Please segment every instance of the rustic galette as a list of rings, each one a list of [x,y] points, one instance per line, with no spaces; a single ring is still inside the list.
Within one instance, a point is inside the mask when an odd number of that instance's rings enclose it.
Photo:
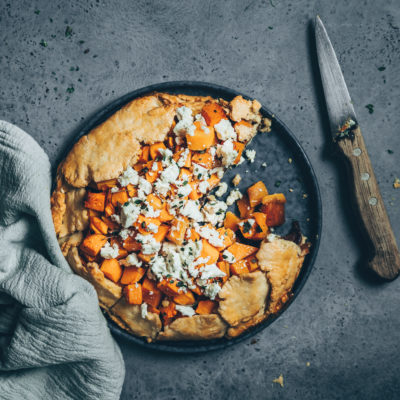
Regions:
[[[296,225],[287,238],[271,234],[271,228],[284,222],[285,195],[279,193],[270,195],[262,181],[254,183],[243,195],[238,189],[232,190],[226,201],[220,200],[227,190],[227,183],[220,183],[225,170],[243,161],[242,154],[246,145],[258,131],[269,131],[271,121],[260,115],[260,103],[237,96],[231,101],[206,97],[155,93],[132,101],[79,140],[59,166],[51,204],[55,230],[63,253],[73,270],[93,284],[97,292],[100,305],[114,322],[132,334],[152,340],[200,340],[237,336],[279,310],[288,299],[309,247]],[[237,200],[239,216],[227,210]]]

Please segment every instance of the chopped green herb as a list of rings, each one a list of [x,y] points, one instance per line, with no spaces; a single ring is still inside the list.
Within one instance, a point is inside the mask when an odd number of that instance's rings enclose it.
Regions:
[[[71,27],[69,26],[67,26],[65,32],[65,37],[71,37],[73,35],[73,31]]]
[[[39,15],[40,14],[40,10],[37,9],[33,12],[37,15]]]
[[[42,39],[39,44],[43,47],[47,47],[48,45],[48,43],[43,39]]]
[[[142,200],[138,199],[134,201],[134,204],[138,204],[142,203]]]
[[[272,26],[268,26],[269,31],[270,30],[273,30],[273,27]]]
[[[256,227],[256,232],[258,233],[262,233],[263,232],[262,228],[258,225]]]
[[[243,225],[243,233],[248,233],[251,229],[252,228],[251,224],[247,221],[245,221]]]
[[[53,20],[52,17],[51,19],[50,17],[49,20],[52,24]]]
[[[66,91],[66,92],[70,94],[74,93],[74,89],[75,90],[73,86],[71,86],[67,88]]]
[[[276,187],[280,187],[281,183],[281,182],[282,181],[279,180],[275,181],[274,187],[275,186]]]
[[[85,41],[83,40],[79,40],[79,42],[78,42],[80,45],[85,43]]]
[[[174,283],[174,280],[170,280],[169,283],[172,284]]]
[[[177,283],[177,287],[185,287],[185,284],[183,282],[179,281]]]
[[[128,200],[127,202],[125,202],[123,206],[128,206],[129,204]]]
[[[228,256],[223,254],[222,257],[222,258],[227,259],[228,257]]]
[[[141,226],[144,230],[146,226],[146,225],[144,221],[141,223]]]
[[[379,71],[383,71],[387,68],[385,66],[381,66],[379,67],[378,68]]]
[[[89,53],[90,49],[88,48],[84,50],[84,54],[85,54]]]
[[[390,149],[388,149],[387,152],[389,154],[393,154],[394,152]]]
[[[367,108],[370,114],[372,114],[374,111],[374,105],[372,104],[367,104],[365,107]]]
[[[183,185],[187,185],[188,183],[188,181],[184,181],[183,184]]]

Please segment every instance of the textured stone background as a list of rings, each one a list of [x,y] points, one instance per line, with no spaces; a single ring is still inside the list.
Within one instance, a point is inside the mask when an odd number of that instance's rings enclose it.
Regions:
[[[400,280],[387,284],[379,284],[365,272],[358,261],[363,253],[347,203],[347,192],[339,165],[327,144],[327,128],[320,89],[317,82],[309,22],[317,15],[321,15],[335,47],[348,84],[396,235],[400,239],[400,191],[392,188],[394,177],[400,175],[400,5],[398,0],[332,1],[292,0],[194,1],[36,1],[0,0],[0,118],[13,122],[33,135],[45,149],[54,163],[83,122],[110,101],[134,89],[155,83],[172,80],[194,80],[209,81],[234,88],[255,97],[280,116],[300,139],[316,170],[323,198],[324,225],[319,255],[314,269],[303,291],[288,311],[269,328],[256,336],[257,343],[249,341],[223,351],[206,354],[177,356],[146,351],[124,342],[120,343],[125,358],[127,373],[122,399],[356,399],[393,399],[399,397]],[[280,375],[284,376],[284,389],[271,381]],[[374,104],[373,115],[364,106],[368,104]],[[72,36],[65,35],[67,25],[72,28]],[[47,42],[47,48],[40,45],[41,39]]]

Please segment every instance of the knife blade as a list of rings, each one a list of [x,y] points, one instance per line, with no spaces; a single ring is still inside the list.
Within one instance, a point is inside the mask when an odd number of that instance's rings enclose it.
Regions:
[[[368,250],[368,266],[383,279],[391,280],[397,277],[400,271],[400,254],[373,169],[350,96],[338,61],[334,50],[325,28],[318,15],[315,22],[315,37],[319,67],[333,139],[339,148],[345,160],[349,176],[350,186],[353,202],[365,239],[366,250]]]

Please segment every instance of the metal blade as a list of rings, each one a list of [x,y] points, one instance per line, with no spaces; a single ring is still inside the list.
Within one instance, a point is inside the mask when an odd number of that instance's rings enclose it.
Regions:
[[[317,52],[320,72],[330,121],[332,134],[335,138],[340,126],[341,128],[345,122],[350,119],[356,121],[356,116],[348,90],[339,64],[334,50],[325,28],[319,16],[317,15],[315,25],[315,32]]]

